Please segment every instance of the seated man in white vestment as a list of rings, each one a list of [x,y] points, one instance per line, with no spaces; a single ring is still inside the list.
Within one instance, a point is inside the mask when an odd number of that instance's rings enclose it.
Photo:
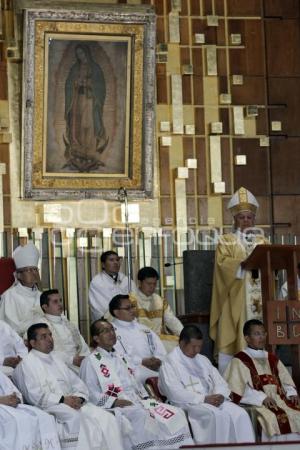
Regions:
[[[117,294],[129,294],[129,281],[127,276],[120,272],[121,259],[115,251],[107,251],[101,254],[101,259],[102,271],[95,276],[93,278],[90,284],[89,291],[89,302],[91,314],[91,320],[94,321],[103,317],[109,318],[108,312],[110,300]],[[130,283],[131,285],[130,292],[136,293],[137,289],[135,284],[131,279]]]
[[[23,357],[27,355],[28,350],[20,336],[13,330],[11,326],[6,323],[2,320],[0,320],[0,337],[1,335],[0,344],[0,370],[8,376],[11,376],[15,367],[16,367]]]
[[[110,301],[109,308],[110,313],[114,318],[112,322],[116,331],[117,339],[116,350],[129,361],[130,365],[134,371],[137,378],[140,382],[144,383],[147,378],[155,376],[157,377],[159,368],[162,360],[166,355],[166,351],[162,343],[157,334],[144,325],[139,324],[136,319],[135,312],[135,305],[131,301],[128,295],[117,295]]]
[[[94,404],[108,409],[113,408],[117,418],[120,418],[120,425],[125,420],[128,429],[127,436],[123,436],[124,445],[126,449],[147,448],[177,448],[183,445],[193,444],[184,412],[172,406],[157,402],[149,397],[142,384],[137,381],[125,358],[120,356],[114,348],[117,340],[114,328],[111,323],[101,318],[91,325],[91,336],[96,346],[95,351],[83,361],[80,371],[80,375],[88,387],[90,399]]]
[[[138,283],[139,287],[136,295],[132,296],[136,299],[137,304],[136,315],[138,322],[148,327],[158,335],[162,341],[167,351],[172,350],[178,343],[178,337],[183,327],[183,325],[175,315],[167,301],[155,293],[159,276],[158,272],[152,267],[144,267],[138,271]]]
[[[16,266],[15,283],[1,295],[0,312],[0,318],[6,322],[22,337],[26,331],[28,322],[40,308],[40,292],[38,288],[38,284],[40,280],[39,275],[38,267],[39,254],[38,250],[31,241],[26,246],[18,246],[12,254]]]
[[[245,322],[243,330],[247,346],[243,351],[237,353],[226,370],[225,375],[232,393],[232,397],[235,402],[254,406],[262,429],[262,441],[277,441],[300,440],[300,401],[293,381],[288,371],[275,354],[264,350],[266,341],[266,332],[263,323],[257,319],[253,319]]]
[[[230,389],[217,370],[206,357],[200,354],[203,343],[202,331],[196,325],[188,325],[183,328],[179,338],[179,346],[167,355],[161,366],[159,373],[159,389],[171,403],[186,410],[195,442],[202,444],[254,442],[254,434],[251,422],[247,412],[230,401]]]
[[[22,393],[27,403],[37,406],[55,416],[61,443],[61,447],[75,450],[108,450],[123,449],[118,426],[114,416],[88,402],[88,390],[83,381],[58,358],[53,355],[54,344],[51,332],[47,324],[41,323],[30,326],[27,333],[30,350],[28,354],[17,367],[13,374],[13,379]]]
[[[0,446],[1,450],[35,450],[39,449],[44,450],[60,450],[60,444],[56,427],[55,419],[50,415],[35,407],[23,404],[22,396],[18,389],[13,384],[9,378],[0,372]]]
[[[89,347],[88,346],[81,335],[77,327],[64,316],[63,311],[63,305],[61,297],[57,289],[52,289],[43,292],[40,297],[41,310],[39,315],[35,317],[32,323],[47,323],[51,331],[54,342],[54,353],[58,356],[73,370],[77,373],[79,373],[79,368],[83,359],[90,353]]]

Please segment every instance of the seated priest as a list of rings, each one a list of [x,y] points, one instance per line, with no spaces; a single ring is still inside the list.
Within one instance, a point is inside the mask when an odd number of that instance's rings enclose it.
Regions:
[[[0,320],[0,333],[1,337],[0,342],[0,370],[8,376],[11,376],[15,367],[17,366],[23,357],[27,355],[28,350],[23,341],[21,337],[15,332],[11,326],[4,322],[5,321]]]
[[[300,410],[299,397],[296,390],[295,385],[288,371],[275,354],[264,350],[266,341],[266,332],[263,323],[255,319],[245,322],[243,330],[247,346],[244,351],[237,353],[226,370],[225,375],[232,393],[232,397],[235,402],[254,406],[258,416],[258,420],[262,429],[262,441],[275,441],[300,440]]]
[[[163,362],[159,371],[159,391],[166,396],[170,403],[184,409],[187,413],[195,442],[201,444],[217,444],[249,442],[254,442],[254,434],[251,422],[247,412],[230,401],[230,389],[217,370],[206,357],[200,354],[203,343],[202,331],[196,325],[188,325],[183,328],[179,338],[179,345],[171,352],[167,356]]]
[[[83,361],[80,370],[80,376],[88,387],[90,400],[96,405],[113,410],[121,427],[124,421],[128,425],[122,428],[127,429],[127,433],[122,433],[124,446],[127,450],[138,448],[178,448],[183,445],[193,444],[188,425],[184,412],[177,408],[157,402],[149,397],[142,384],[137,381],[132,370],[128,364],[126,358],[120,356],[114,348],[117,340],[114,326],[103,318],[93,323],[91,327],[91,336],[96,347],[94,352]]]
[[[13,373],[13,379],[23,395],[27,403],[38,407],[51,414],[56,418],[58,430],[62,448],[81,450],[91,449],[96,450],[108,450],[123,449],[119,429],[115,417],[111,414],[99,408],[88,402],[88,390],[83,381],[58,358],[53,353],[54,344],[51,332],[47,324],[41,323],[30,326],[27,332],[29,346],[31,349],[26,357],[22,360]]]
[[[128,360],[130,365],[135,372],[135,376],[143,383],[147,378],[158,375],[158,370],[161,364],[161,360],[165,357],[166,351],[162,343],[157,334],[144,325],[137,322],[135,314],[135,304],[132,303],[128,295],[117,295],[110,301],[109,308],[110,313],[114,318],[112,322],[116,330],[117,340],[116,348],[118,352]]]
[[[287,299],[288,297],[288,289],[287,282],[288,281],[284,282],[280,289],[280,296],[279,294],[280,299]],[[298,297],[300,300],[300,263],[298,263],[297,266],[297,283]]]
[[[129,281],[127,276],[120,271],[121,263],[121,259],[115,251],[110,250],[103,253],[100,258],[102,267],[102,271],[93,277],[89,289],[89,302],[92,322],[103,317],[109,318],[108,310],[110,301],[115,295],[122,294],[129,294]],[[131,292],[135,293],[137,289],[135,284],[131,279]]]
[[[162,341],[167,351],[172,349],[178,344],[178,337],[183,327],[182,323],[177,318],[173,312],[167,301],[162,298],[155,292],[159,278],[158,272],[152,267],[144,267],[138,271],[138,290],[135,296],[137,304],[136,314],[138,322],[148,327],[158,335]]]
[[[61,448],[56,427],[55,419],[51,415],[46,413],[35,407],[23,404],[22,396],[18,389],[13,384],[9,378],[0,372],[0,448],[3,450],[14,450],[37,449],[46,450],[51,449],[56,450],[60,450]]]
[[[40,280],[38,268],[39,252],[33,243],[29,242],[26,246],[18,246],[12,254],[16,268],[15,276],[16,280],[14,284],[1,295],[0,314],[0,318],[6,322],[21,336],[26,332],[28,321],[31,320],[36,311],[40,309],[40,292],[38,288],[38,284]]]
[[[63,311],[63,305],[61,297],[57,289],[52,289],[43,292],[40,297],[40,303],[41,307],[40,314],[36,316],[31,323],[46,323],[51,330],[54,343],[54,353],[58,356],[73,370],[77,373],[79,373],[79,368],[83,359],[90,353],[89,347],[88,346],[81,335],[77,327],[64,316]]]

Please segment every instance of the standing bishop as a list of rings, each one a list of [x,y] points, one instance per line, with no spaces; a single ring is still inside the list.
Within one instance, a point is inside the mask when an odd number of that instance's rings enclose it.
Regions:
[[[258,203],[252,193],[242,186],[233,196],[227,205],[234,219],[234,228],[233,232],[221,236],[216,249],[213,284],[213,289],[210,316],[210,336],[214,342],[214,352],[218,360],[218,367],[221,375],[235,353],[243,349],[245,344],[243,336],[243,325],[246,319],[262,318],[262,309],[261,286],[259,275],[253,272],[243,270],[243,263],[258,244],[270,244],[263,236],[263,231],[259,228],[255,228],[255,220]]]

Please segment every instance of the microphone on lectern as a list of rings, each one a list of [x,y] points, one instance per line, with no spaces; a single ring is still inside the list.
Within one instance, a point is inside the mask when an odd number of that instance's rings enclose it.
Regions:
[[[164,266],[165,267],[170,267],[176,265],[183,264],[183,261],[179,262],[169,263],[165,263]]]

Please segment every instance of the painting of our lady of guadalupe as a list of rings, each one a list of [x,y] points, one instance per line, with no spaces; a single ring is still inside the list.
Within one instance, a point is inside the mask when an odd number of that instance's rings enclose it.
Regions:
[[[105,176],[128,175],[129,147],[129,116],[130,82],[128,75],[128,70],[130,62],[129,51],[129,45],[126,40],[102,41],[55,39],[49,43],[48,100],[48,105],[46,155],[46,173],[58,176],[71,176],[77,173],[91,175],[96,174]]]

